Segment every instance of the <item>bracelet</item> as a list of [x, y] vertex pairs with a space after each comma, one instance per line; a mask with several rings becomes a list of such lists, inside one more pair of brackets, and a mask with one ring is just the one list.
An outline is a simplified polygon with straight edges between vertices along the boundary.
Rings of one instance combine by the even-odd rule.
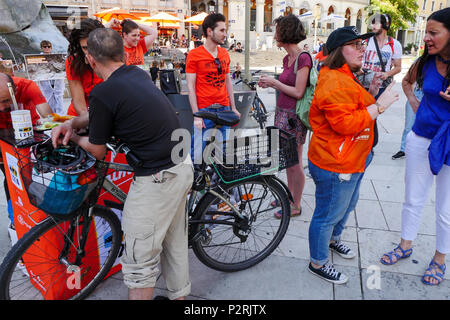
[[375, 104], [377, 107], [377, 111], [380, 115], [381, 114], [386, 110], [386, 108], [382, 106], [377, 102], [375, 102]]

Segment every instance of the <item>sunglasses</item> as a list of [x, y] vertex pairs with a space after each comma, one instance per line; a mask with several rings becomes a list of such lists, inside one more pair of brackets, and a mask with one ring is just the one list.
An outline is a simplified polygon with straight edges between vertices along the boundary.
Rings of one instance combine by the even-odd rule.
[[218, 74], [222, 74], [222, 70], [221, 63], [219, 59], [220, 58], [215, 58], [214, 61], [217, 67], [218, 73]]
[[42, 48], [52, 48], [52, 46], [44, 45], [43, 44]]

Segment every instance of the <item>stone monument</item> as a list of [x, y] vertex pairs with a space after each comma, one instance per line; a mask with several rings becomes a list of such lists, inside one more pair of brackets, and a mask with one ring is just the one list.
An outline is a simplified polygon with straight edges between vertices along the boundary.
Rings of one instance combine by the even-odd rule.
[[8, 59], [13, 60], [13, 63], [19, 66], [23, 63], [23, 54], [35, 54], [41, 52], [40, 43], [43, 39], [51, 42], [53, 47], [53, 53], [67, 53], [68, 41], [58, 29], [53, 22], [46, 7], [41, 0], [0, 0], [0, 51], [4, 59]]

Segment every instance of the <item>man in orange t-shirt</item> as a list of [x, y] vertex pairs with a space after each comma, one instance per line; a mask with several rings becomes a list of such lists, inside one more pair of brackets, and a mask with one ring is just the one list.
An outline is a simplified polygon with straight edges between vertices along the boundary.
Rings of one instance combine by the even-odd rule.
[[[5, 73], [0, 73], [0, 129], [7, 129], [12, 128], [11, 111], [12, 99], [7, 84], [11, 83], [14, 91], [16, 102], [23, 105], [23, 110], [30, 110], [33, 125], [40, 118], [39, 114], [43, 117], [45, 117], [52, 112], [52, 111], [41, 91], [37, 84], [31, 80], [15, 77], [11, 77]], [[11, 225], [14, 225], [12, 208], [8, 186], [6, 180], [5, 169], [1, 155], [1, 149], [0, 151], [0, 169], [3, 173], [4, 177], [4, 189], [8, 205], [8, 214], [11, 221]]]
[[52, 113], [52, 111], [46, 100], [37, 84], [31, 80], [15, 77], [10, 77], [6, 74], [0, 73], [0, 129], [12, 128], [12, 123], [10, 114], [12, 102], [7, 85], [7, 84], [12, 82], [16, 101], [18, 104], [22, 104], [24, 109], [30, 111], [33, 124], [40, 118], [39, 113], [43, 118]]
[[[207, 16], [204, 21], [202, 26], [204, 34], [206, 38], [205, 44], [190, 51], [187, 58], [186, 67], [186, 75], [190, 105], [193, 113], [197, 112], [201, 109], [206, 109], [211, 112], [222, 112], [230, 109], [240, 116], [236, 108], [234, 98], [233, 88], [230, 75], [230, 58], [226, 49], [219, 46], [224, 44], [226, 37], [226, 32], [225, 17], [221, 14], [214, 13]], [[191, 151], [191, 155], [195, 164], [201, 164], [201, 154], [206, 144], [204, 137], [206, 130], [213, 128], [215, 124], [211, 121], [194, 117]], [[228, 127], [221, 127], [222, 138], [226, 138], [226, 135]]]

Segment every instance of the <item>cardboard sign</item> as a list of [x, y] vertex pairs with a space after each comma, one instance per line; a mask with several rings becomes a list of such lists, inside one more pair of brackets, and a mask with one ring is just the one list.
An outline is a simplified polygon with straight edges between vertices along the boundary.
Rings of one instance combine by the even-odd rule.
[[61, 79], [65, 79], [66, 75], [65, 70], [65, 64], [66, 54], [34, 54], [32, 55], [28, 54], [24, 55], [26, 68], [29, 79], [35, 81], [54, 80]]

